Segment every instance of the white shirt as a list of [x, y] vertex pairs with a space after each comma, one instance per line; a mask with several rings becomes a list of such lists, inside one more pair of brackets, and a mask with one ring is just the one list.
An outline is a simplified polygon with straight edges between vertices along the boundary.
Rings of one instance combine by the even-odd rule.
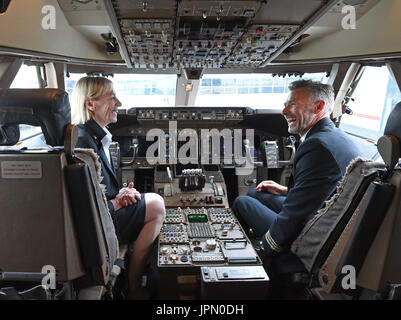
[[111, 161], [110, 156], [109, 147], [112, 141], [112, 134], [106, 129], [108, 128], [103, 128], [103, 129], [106, 133], [106, 134], [101, 141], [101, 142], [103, 146], [104, 151], [108, 160], [111, 166]]
[[304, 135], [300, 137], [300, 143], [304, 142], [305, 139], [307, 134], [308, 134], [308, 132], [313, 128], [311, 127]]

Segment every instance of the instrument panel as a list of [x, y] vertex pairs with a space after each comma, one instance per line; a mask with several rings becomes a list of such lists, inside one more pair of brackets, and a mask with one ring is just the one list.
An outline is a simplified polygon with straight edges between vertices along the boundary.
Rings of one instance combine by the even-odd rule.
[[213, 110], [181, 110], [161, 109], [153, 110], [149, 108], [145, 109], [137, 108], [137, 119], [140, 120], [243, 120], [243, 109]]
[[159, 258], [158, 263], [159, 267], [184, 266], [192, 267], [210, 264], [217, 265], [260, 264], [260, 260], [256, 252], [252, 246], [237, 219], [229, 208], [178, 208], [167, 208], [165, 221], [161, 229], [159, 240]]
[[116, 13], [118, 25], [121, 29], [121, 45], [126, 49], [130, 65], [134, 68], [150, 70], [184, 69], [193, 70], [231, 68], [260, 68], [281, 48], [295, 36], [302, 26], [301, 21], [306, 22], [319, 7], [311, 0], [307, 1], [301, 10], [292, 9], [290, 13], [282, 12], [282, 17], [272, 19], [271, 12], [283, 11], [280, 1], [269, 2], [263, 1], [199, 1], [189, 0], [175, 1], [171, 0], [157, 1], [140, 1], [134, 4], [126, 0], [117, 0], [112, 2], [113, 9]]
[[135, 117], [139, 122], [152, 120], [157, 121], [191, 121], [195, 120], [202, 121], [234, 121], [238, 122], [244, 120], [245, 115], [253, 114], [254, 110], [242, 107], [221, 107], [215, 108], [203, 107], [199, 108], [191, 107], [180, 107], [170, 108], [142, 108], [120, 109], [118, 112], [120, 116], [124, 116]]

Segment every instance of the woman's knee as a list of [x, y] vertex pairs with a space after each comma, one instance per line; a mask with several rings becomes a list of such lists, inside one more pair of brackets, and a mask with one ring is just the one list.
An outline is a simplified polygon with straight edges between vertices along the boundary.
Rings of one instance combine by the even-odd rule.
[[146, 216], [151, 219], [155, 219], [161, 222], [163, 222], [165, 217], [165, 205], [164, 200], [159, 194], [153, 193], [146, 193], [145, 195], [146, 211]]

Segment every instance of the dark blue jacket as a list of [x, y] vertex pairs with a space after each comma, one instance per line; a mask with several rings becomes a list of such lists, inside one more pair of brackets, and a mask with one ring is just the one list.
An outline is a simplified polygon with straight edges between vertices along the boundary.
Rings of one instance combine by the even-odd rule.
[[[76, 144], [76, 148], [88, 148], [93, 149], [95, 153], [99, 155], [99, 160], [101, 164], [101, 172], [103, 179], [101, 183], [106, 186], [106, 196], [109, 209], [110, 213], [113, 217], [114, 212], [114, 208], [110, 200], [115, 198], [119, 191], [119, 187], [117, 177], [115, 171], [113, 167], [108, 161], [101, 142], [106, 133], [95, 121], [91, 119], [84, 124], [77, 125], [78, 129], [78, 139]], [[111, 162], [113, 158], [110, 156]]]
[[[290, 246], [300, 233], [308, 220], [312, 218], [323, 205], [326, 200], [332, 195], [345, 172], [347, 167], [352, 160], [360, 155], [357, 147], [351, 139], [341, 130], [335, 127], [332, 121], [326, 117], [315, 124], [307, 134], [305, 140], [299, 146], [296, 152], [292, 174], [293, 178], [293, 182], [288, 186], [289, 190], [286, 199], [283, 204], [283, 209], [277, 216], [268, 231], [269, 235], [283, 252], [288, 252]], [[263, 240], [264, 246], [267, 254], [272, 256], [277, 255], [276, 251], [272, 249], [264, 235]]]

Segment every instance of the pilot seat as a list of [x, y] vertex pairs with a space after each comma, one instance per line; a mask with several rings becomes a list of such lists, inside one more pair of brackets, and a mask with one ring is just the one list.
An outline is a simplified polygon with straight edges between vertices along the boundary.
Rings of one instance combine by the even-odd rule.
[[[113, 285], [123, 266], [123, 252], [119, 251], [118, 243], [103, 191], [99, 183], [101, 179], [97, 158], [89, 150], [73, 151], [77, 136], [76, 128], [71, 125], [70, 107], [68, 95], [65, 91], [57, 89], [0, 89], [0, 205], [1, 218], [0, 229], [0, 299], [100, 299], [113, 297]], [[20, 134], [20, 124], [24, 124], [41, 127], [46, 143], [50, 147], [29, 149], [17, 147]]]
[[377, 142], [377, 146], [384, 163], [358, 158], [351, 163], [335, 194], [326, 203], [316, 216], [307, 223], [297, 239], [293, 242], [291, 250], [299, 257], [309, 273], [293, 280], [293, 285], [300, 285], [299, 280], [302, 279], [302, 284], [311, 294], [314, 299], [401, 299], [401, 169], [399, 165], [401, 154], [401, 101], [395, 107], [388, 119], [384, 134]]

